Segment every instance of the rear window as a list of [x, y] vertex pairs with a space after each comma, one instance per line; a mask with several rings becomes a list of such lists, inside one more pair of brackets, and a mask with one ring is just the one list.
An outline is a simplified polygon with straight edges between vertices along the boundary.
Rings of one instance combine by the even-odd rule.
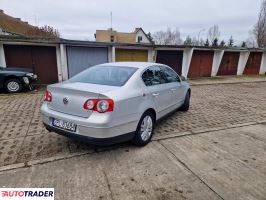
[[76, 82], [89, 83], [102, 85], [117, 86], [123, 86], [130, 78], [135, 72], [138, 68], [130, 67], [110, 66], [94, 66], [78, 74], [70, 79], [69, 78], [69, 82]]

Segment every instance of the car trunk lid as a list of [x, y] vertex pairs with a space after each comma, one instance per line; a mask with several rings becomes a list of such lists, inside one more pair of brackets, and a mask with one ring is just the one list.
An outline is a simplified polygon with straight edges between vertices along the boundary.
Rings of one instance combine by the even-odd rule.
[[86, 100], [91, 99], [108, 98], [103, 94], [105, 93], [116, 89], [119, 87], [100, 85], [100, 86], [95, 84], [81, 83], [75, 82], [77, 83], [69, 83], [57, 84], [48, 86], [48, 91], [50, 91], [52, 95], [52, 101], [48, 103], [48, 107], [53, 110], [64, 113], [76, 116], [87, 118], [91, 115], [92, 111], [84, 110], [83, 106]]

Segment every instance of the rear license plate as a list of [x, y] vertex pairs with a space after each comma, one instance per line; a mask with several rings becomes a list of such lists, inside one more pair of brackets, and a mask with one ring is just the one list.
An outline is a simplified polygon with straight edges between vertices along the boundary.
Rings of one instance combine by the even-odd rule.
[[68, 122], [61, 120], [53, 118], [52, 121], [52, 125], [59, 128], [70, 131], [75, 132], [76, 130], [76, 124], [72, 123], [73, 122]]

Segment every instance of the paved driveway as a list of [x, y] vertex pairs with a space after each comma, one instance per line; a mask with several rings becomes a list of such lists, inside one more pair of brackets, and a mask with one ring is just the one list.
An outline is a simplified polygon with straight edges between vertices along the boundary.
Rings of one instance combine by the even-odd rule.
[[[156, 128], [153, 140], [161, 139], [183, 135], [192, 134], [214, 130], [227, 128], [266, 121], [266, 81], [260, 83], [226, 84], [192, 86], [192, 99], [190, 112], [185, 113], [177, 112], [159, 124]], [[56, 156], [62, 156], [90, 151], [96, 151], [89, 146], [70, 140], [62, 136], [46, 131], [42, 124], [39, 110], [42, 100], [42, 92], [36, 93], [17, 95], [6, 95], [0, 96], [0, 166], [8, 165], [16, 163], [24, 163], [28, 161]]]
[[204, 85], [192, 85], [192, 99], [190, 112], [184, 113], [177, 112], [162, 122], [156, 127], [153, 142], [144, 148], [137, 148], [127, 143], [99, 149], [73, 141], [53, 133], [49, 133], [43, 128], [40, 118], [39, 108], [42, 100], [42, 93], [32, 93], [16, 95], [0, 95], [0, 187], [55, 187], [57, 194], [57, 199], [82, 199], [86, 198], [91, 199], [266, 199], [266, 88], [266, 82], [248, 83]]

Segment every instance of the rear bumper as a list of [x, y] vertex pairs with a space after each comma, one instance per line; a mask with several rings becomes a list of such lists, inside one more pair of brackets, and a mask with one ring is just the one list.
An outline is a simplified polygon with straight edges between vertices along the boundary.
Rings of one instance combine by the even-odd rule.
[[[112, 122], [111, 118], [106, 119], [105, 117], [99, 117], [92, 115], [88, 118], [84, 118], [71, 115], [63, 113], [49, 109], [45, 103], [41, 106], [42, 120], [46, 128], [50, 131], [69, 137], [79, 139], [80, 137], [82, 141], [87, 141], [97, 143], [105, 145], [107, 143], [117, 143], [128, 140], [132, 139], [138, 123], [138, 120], [127, 120], [122, 123], [115, 124], [110, 122]], [[69, 122], [76, 124], [76, 131], [74, 132], [69, 131], [62, 129], [53, 126], [53, 118]]]
[[95, 138], [87, 136], [81, 135], [63, 130], [49, 125], [44, 123], [44, 125], [48, 131], [54, 132], [69, 138], [74, 139], [79, 141], [88, 143], [94, 145], [101, 146], [105, 146], [119, 143], [132, 140], [135, 134], [134, 132], [128, 133], [121, 135], [109, 138]]

